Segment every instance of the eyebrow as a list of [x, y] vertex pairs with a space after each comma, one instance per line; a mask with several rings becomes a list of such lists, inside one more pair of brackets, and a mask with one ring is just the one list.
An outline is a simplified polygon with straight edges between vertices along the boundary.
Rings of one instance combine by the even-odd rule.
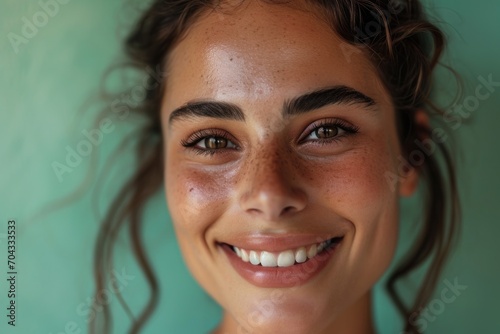
[[[372, 98], [352, 88], [341, 85], [316, 90], [291, 99], [286, 101], [283, 106], [282, 113], [284, 118], [309, 112], [330, 105], [349, 105], [358, 104], [368, 109], [376, 104]], [[169, 118], [169, 124], [172, 124], [174, 120], [182, 118], [204, 117], [242, 121], [245, 121], [245, 116], [241, 108], [235, 104], [218, 101], [196, 101], [189, 102], [173, 111]]]
[[345, 86], [336, 86], [332, 87], [326, 88], [307, 93], [284, 103], [283, 112], [284, 118], [304, 113], [324, 107], [328, 105], [349, 105], [358, 104], [364, 106], [365, 108], [369, 108], [375, 105], [374, 99], [352, 88]]
[[198, 101], [194, 102], [189, 102], [173, 111], [169, 118], [170, 125], [175, 120], [181, 118], [204, 117], [216, 118], [223, 119], [243, 121], [245, 120], [244, 114], [240, 107], [231, 103], [215, 101]]

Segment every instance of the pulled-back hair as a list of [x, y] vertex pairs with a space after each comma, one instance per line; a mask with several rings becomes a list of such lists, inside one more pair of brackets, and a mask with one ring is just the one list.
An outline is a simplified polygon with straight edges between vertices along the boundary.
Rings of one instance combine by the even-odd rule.
[[[403, 158], [408, 161], [412, 152], [421, 150], [416, 141], [431, 137], [432, 129], [421, 122], [415, 122], [416, 112], [421, 109], [437, 121], [443, 113], [430, 99], [432, 88], [432, 74], [445, 48], [445, 39], [442, 31], [426, 19], [419, 1], [411, 0], [335, 0], [275, 1], [265, 0], [278, 5], [298, 5], [310, 11], [326, 22], [345, 42], [346, 57], [351, 52], [363, 52], [373, 63], [394, 105]], [[405, 332], [418, 333], [415, 321], [420, 311], [430, 299], [459, 226], [460, 209], [456, 185], [456, 176], [451, 153], [443, 142], [437, 142], [434, 154], [426, 155], [424, 160], [409, 166], [418, 170], [425, 184], [425, 197], [420, 231], [408, 253], [402, 258], [388, 278], [386, 287], [391, 298], [404, 320]], [[124, 226], [128, 228], [134, 255], [145, 275], [150, 289], [150, 297], [146, 306], [133, 322], [130, 333], [138, 333], [158, 303], [159, 285], [145, 251], [141, 237], [142, 221], [141, 217], [146, 203], [163, 185], [164, 154], [160, 121], [160, 109], [167, 75], [160, 84], [150, 86], [141, 102], [132, 110], [145, 117], [146, 121], [138, 134], [134, 132], [138, 166], [112, 203], [101, 225], [95, 247], [94, 260], [94, 272], [97, 295], [112, 278], [112, 254], [117, 234]], [[209, 0], [155, 0], [143, 14], [126, 39], [126, 53], [132, 67], [142, 70], [147, 68], [165, 72], [166, 59], [173, 48], [181, 39], [199, 16], [211, 10], [217, 10], [225, 1]], [[429, 265], [412, 302], [404, 301], [396, 287], [397, 282], [425, 263]], [[92, 318], [90, 332], [107, 333], [111, 331], [111, 313], [108, 305], [103, 305], [103, 323]], [[151, 72], [148, 79], [151, 84], [159, 79]]]

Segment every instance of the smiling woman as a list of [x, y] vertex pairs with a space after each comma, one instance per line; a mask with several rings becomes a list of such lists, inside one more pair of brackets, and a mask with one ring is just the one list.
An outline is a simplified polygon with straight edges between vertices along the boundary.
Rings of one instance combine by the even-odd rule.
[[[102, 226], [96, 246], [96, 292], [105, 285], [117, 228], [128, 222], [135, 251], [153, 292], [151, 300], [130, 331], [138, 332], [156, 305], [158, 285], [140, 239], [141, 213], [148, 198], [164, 184], [170, 214], [185, 262], [196, 280], [224, 309], [224, 317], [213, 333], [280, 333], [286, 328], [286, 333], [375, 333], [371, 307], [371, 290], [390, 265], [397, 246], [400, 196], [412, 196], [420, 179], [427, 182], [426, 211], [421, 232], [409, 254], [389, 277], [388, 291], [402, 314], [406, 332], [419, 332], [417, 318], [434, 287], [458, 222], [458, 202], [451, 159], [441, 142], [435, 143], [445, 160], [441, 168], [437, 156], [422, 154], [421, 142], [431, 140], [430, 117], [439, 114], [430, 101], [431, 74], [445, 45], [440, 31], [425, 20], [418, 1], [212, 1], [166, 0], [153, 2], [127, 40], [128, 54], [139, 68], [160, 66], [167, 75], [161, 86], [149, 92], [143, 104], [137, 108], [149, 121], [139, 140], [137, 172], [114, 203]], [[413, 302], [408, 307], [395, 290], [395, 283], [430, 258], [430, 265]], [[109, 321], [104, 321], [104, 328], [91, 327], [99, 333], [109, 331]], [[418, 150], [422, 160], [410, 159]]]

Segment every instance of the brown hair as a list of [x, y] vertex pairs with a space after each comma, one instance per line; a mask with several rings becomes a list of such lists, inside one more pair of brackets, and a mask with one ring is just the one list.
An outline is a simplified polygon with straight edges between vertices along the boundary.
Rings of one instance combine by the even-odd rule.
[[[445, 39], [443, 33], [426, 19], [419, 1], [411, 0], [392, 1], [372, 0], [306, 0], [307, 8], [325, 20], [338, 35], [346, 42], [346, 46], [354, 46], [366, 53], [379, 71], [379, 75], [392, 98], [397, 115], [397, 123], [403, 155], [407, 160], [411, 153], [421, 149], [416, 144], [416, 139], [430, 138], [432, 129], [415, 123], [416, 110], [423, 109], [431, 116], [441, 116], [443, 112], [433, 104], [430, 98], [433, 71], [445, 48]], [[390, 296], [403, 317], [406, 331], [412, 333], [419, 332], [414, 321], [431, 296], [457, 232], [460, 214], [455, 172], [451, 154], [441, 141], [435, 145], [441, 154], [430, 154], [420, 163], [411, 167], [417, 168], [425, 181], [426, 189], [424, 206], [425, 214], [418, 237], [410, 250], [389, 276], [386, 287]], [[109, 280], [113, 281], [112, 264], [113, 246], [119, 230], [127, 224], [134, 254], [147, 280], [151, 293], [147, 305], [133, 322], [130, 332], [137, 333], [151, 315], [158, 301], [159, 286], [141, 240], [141, 218], [146, 202], [162, 187], [163, 173], [163, 153], [160, 112], [165, 77], [161, 84], [147, 91], [143, 101], [132, 109], [145, 117], [146, 122], [138, 134], [134, 134], [137, 144], [136, 153], [138, 167], [112, 203], [101, 225], [95, 247], [94, 260], [94, 271], [97, 295]], [[164, 70], [165, 60], [175, 44], [179, 41], [199, 15], [220, 5], [220, 1], [206, 0], [156, 0], [144, 13], [126, 40], [126, 51], [133, 67], [143, 70], [147, 68]], [[429, 264], [427, 271], [412, 303], [406, 305], [396, 288], [396, 283], [425, 262]], [[95, 318], [91, 319], [90, 332], [108, 333], [111, 328], [111, 314], [108, 305], [103, 305], [103, 324]], [[158, 79], [149, 74], [149, 83]], [[293, 2], [266, 0], [273, 3]], [[120, 303], [128, 310], [119, 294]]]

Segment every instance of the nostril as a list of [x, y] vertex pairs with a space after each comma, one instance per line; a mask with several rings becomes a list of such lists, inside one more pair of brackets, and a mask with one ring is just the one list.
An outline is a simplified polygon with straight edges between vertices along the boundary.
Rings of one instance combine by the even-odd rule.
[[296, 208], [292, 206], [289, 206], [285, 207], [282, 211], [283, 215], [284, 214], [295, 211], [296, 209]]
[[258, 209], [254, 208], [251, 208], [247, 210], [249, 213], [256, 214], [262, 213], [262, 211]]
[[274, 214], [272, 213], [273, 209], [263, 210], [256, 208], [250, 208], [246, 211], [254, 215], [267, 214], [265, 213], [270, 214], [269, 219], [274, 219], [284, 215], [286, 215], [300, 210], [293, 206], [288, 206], [279, 211], [280, 210], [274, 211]]

